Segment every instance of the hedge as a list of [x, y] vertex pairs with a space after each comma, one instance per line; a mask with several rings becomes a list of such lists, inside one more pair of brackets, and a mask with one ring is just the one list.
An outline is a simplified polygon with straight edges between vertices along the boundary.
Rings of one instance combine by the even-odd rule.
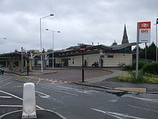
[[[146, 63], [147, 62], [139, 61], [138, 64], [138, 70], [141, 70]], [[132, 70], [136, 70], [136, 62], [133, 62], [131, 68]]]
[[142, 69], [143, 73], [147, 73], [156, 74], [157, 76], [158, 72], [158, 62], [153, 62], [155, 63], [148, 63], [145, 65], [144, 66]]

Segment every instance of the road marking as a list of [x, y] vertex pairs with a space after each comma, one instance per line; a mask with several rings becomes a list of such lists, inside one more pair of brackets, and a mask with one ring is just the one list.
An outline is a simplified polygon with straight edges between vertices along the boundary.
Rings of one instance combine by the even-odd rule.
[[11, 79], [12, 78], [14, 77], [8, 77], [8, 78], [0, 81], [0, 83]]
[[57, 87], [71, 90], [75, 91], [79, 93], [87, 94], [91, 94], [95, 92], [99, 93], [97, 92], [99, 91], [90, 90], [78, 89], [73, 88], [64, 86], [57, 86]]
[[144, 98], [135, 97], [131, 95], [126, 95], [123, 97], [128, 97], [140, 100], [147, 101], [151, 102], [158, 103], [158, 99], [154, 99]]
[[91, 108], [92, 110], [103, 113], [110, 116], [114, 117], [118, 119], [128, 118], [135, 119], [144, 119], [146, 118], [142, 118], [128, 115], [120, 113], [115, 112], [105, 111], [93, 108]]
[[0, 107], [22, 107], [22, 105], [0, 105]]
[[56, 87], [67, 89], [72, 89], [70, 90], [74, 89], [73, 90], [75, 89], [70, 87], [64, 86], [58, 86]]
[[[23, 99], [13, 94], [9, 93], [5, 91], [0, 90], [0, 92], [11, 96], [18, 99], [23, 101]], [[42, 110], [45, 110], [43, 108], [37, 105], [36, 106], [36, 107]]]
[[68, 83], [66, 82], [65, 82], [58, 80], [53, 79], [43, 78], [35, 76], [24, 76], [30, 79], [27, 81], [31, 81], [29, 80], [34, 79], [38, 80], [36, 84], [37, 85], [42, 81], [47, 81], [52, 83], [50, 84], [61, 83]]
[[34, 78], [35, 77], [31, 77], [25, 76], [29, 78], [27, 81], [28, 82]]
[[1, 86], [2, 87], [4, 87], [14, 82], [15, 81], [10, 81], [12, 82], [9, 82]]
[[24, 100], [23, 99], [10, 93], [0, 90], [0, 92], [11, 96], [20, 100]]
[[78, 94], [76, 94], [64, 91], [60, 90], [53, 90], [55, 91], [67, 94], [75, 96], [78, 96]]
[[13, 97], [9, 96], [0, 96], [0, 98], [11, 99]]
[[39, 79], [36, 84], [36, 86], [40, 83], [41, 79]]
[[150, 111], [158, 113], [158, 111], [157, 110], [147, 109], [145, 108], [132, 105], [127, 105], [130, 107], [139, 109], [143, 110]]
[[16, 88], [20, 88], [24, 86], [20, 85], [18, 86], [13, 86]]
[[12, 80], [11, 79], [12, 78], [14, 77], [9, 77], [9, 79], [6, 79], [0, 82], [0, 83], [8, 80], [11, 80], [10, 82], [5, 83], [2, 85], [0, 87], [1, 88], [11, 84], [12, 83], [16, 81], [14, 80], [18, 80], [22, 78], [23, 77], [19, 77]]
[[40, 96], [42, 98], [50, 98], [50, 95], [48, 95], [39, 91], [34, 91], [40, 95], [37, 96]]

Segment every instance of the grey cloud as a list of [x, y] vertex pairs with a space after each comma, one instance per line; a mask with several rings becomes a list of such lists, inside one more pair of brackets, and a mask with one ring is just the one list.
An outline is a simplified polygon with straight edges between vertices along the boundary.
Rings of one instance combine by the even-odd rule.
[[[9, 48], [0, 52], [8, 52], [15, 49], [19, 49], [22, 45], [23, 46], [28, 49], [39, 49], [39, 19], [44, 16], [54, 13], [55, 16], [52, 18], [42, 19], [42, 29], [43, 47], [47, 49], [51, 48], [51, 33], [45, 31], [46, 28], [54, 30], [60, 30], [62, 34], [55, 34], [55, 48], [57, 49], [69, 47], [71, 45], [75, 45], [80, 42], [90, 43], [93, 42], [96, 44], [99, 42], [106, 45], [111, 45], [115, 39], [118, 43], [121, 43], [123, 31], [123, 26], [126, 22], [127, 26], [127, 30], [129, 37], [130, 42], [136, 41], [136, 25], [138, 21], [150, 21], [155, 22], [156, 17], [158, 17], [158, 12], [157, 8], [158, 0], [83, 0], [85, 1], [77, 0], [0, 0], [0, 37], [7, 37], [9, 40], [2, 42], [1, 40], [0, 43], [2, 43]], [[152, 35], [155, 33], [154, 27]]]

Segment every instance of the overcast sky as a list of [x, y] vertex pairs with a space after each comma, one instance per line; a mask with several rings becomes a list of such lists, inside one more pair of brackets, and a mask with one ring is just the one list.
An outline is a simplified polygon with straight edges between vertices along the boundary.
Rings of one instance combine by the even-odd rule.
[[[155, 34], [156, 25], [154, 25], [158, 16], [158, 0], [0, 0], [0, 53], [8, 53], [17, 50], [21, 51], [21, 47], [23, 47], [27, 50], [35, 49], [40, 51], [40, 18], [47, 16], [52, 13], [55, 15], [53, 17], [49, 17], [42, 19], [42, 47], [46, 49], [52, 49], [52, 32], [44, 30], [47, 29], [58, 31], [58, 29], [61, 33], [55, 32], [55, 50], [64, 49], [73, 46], [77, 45], [79, 43], [83, 43], [90, 44], [94, 43], [94, 45], [101, 44], [109, 46], [115, 41], [120, 44], [122, 40], [124, 24], [126, 24], [128, 37], [130, 42], [136, 42], [137, 22], [152, 21], [151, 42], [155, 42], [156, 32]], [[8, 39], [2, 39], [6, 37]]]

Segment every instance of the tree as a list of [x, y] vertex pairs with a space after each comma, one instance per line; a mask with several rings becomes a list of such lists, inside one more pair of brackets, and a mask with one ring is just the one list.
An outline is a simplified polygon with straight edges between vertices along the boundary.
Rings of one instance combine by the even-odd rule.
[[156, 60], [156, 46], [153, 41], [152, 43], [147, 49], [147, 58], [150, 59]]
[[[145, 59], [145, 50], [147, 50], [147, 59], [156, 60], [156, 44], [155, 46], [154, 42], [152, 42], [151, 45], [150, 45], [145, 48], [140, 48], [139, 46], [139, 58], [141, 59]], [[136, 46], [133, 50], [133, 52], [137, 53], [136, 52]], [[136, 54], [133, 54], [133, 58], [136, 58]]]

